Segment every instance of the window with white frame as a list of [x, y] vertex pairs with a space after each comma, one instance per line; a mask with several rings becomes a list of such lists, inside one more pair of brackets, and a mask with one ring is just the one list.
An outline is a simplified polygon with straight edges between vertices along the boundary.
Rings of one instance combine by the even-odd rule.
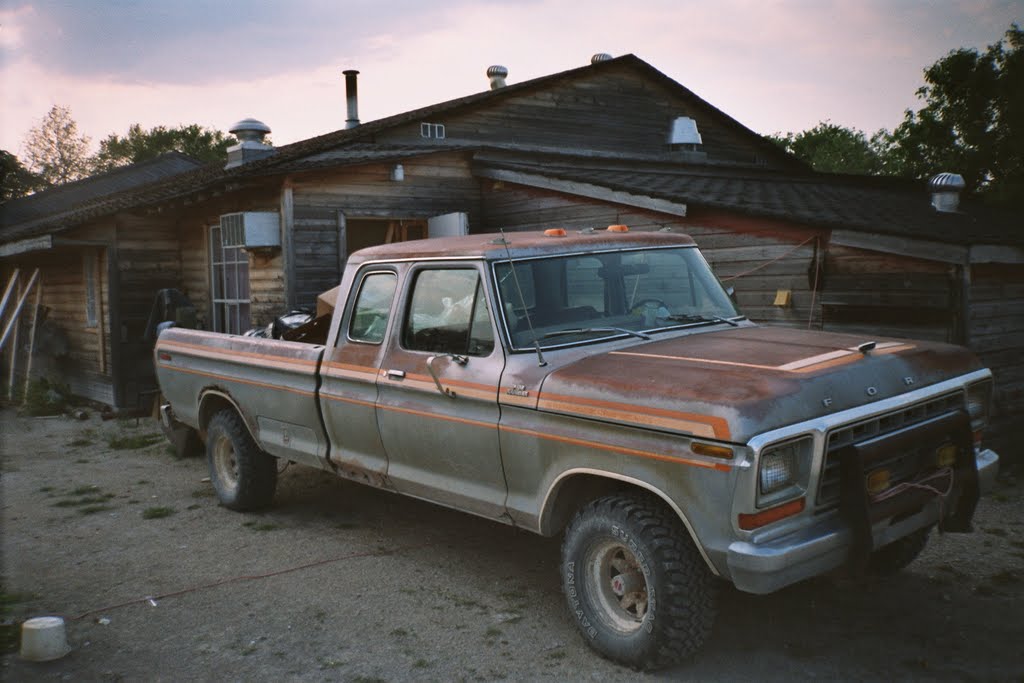
[[[240, 334], [251, 328], [250, 319], [249, 256], [243, 249], [240, 231], [225, 221], [218, 225], [210, 226], [210, 248], [212, 319], [213, 331]], [[228, 215], [227, 220], [235, 216]]]

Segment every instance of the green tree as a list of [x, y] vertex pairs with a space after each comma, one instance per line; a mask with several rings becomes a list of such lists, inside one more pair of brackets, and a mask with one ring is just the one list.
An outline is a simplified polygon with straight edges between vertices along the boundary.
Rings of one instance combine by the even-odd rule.
[[88, 176], [91, 170], [91, 162], [89, 154], [89, 138], [79, 135], [77, 125], [68, 107], [58, 105], [54, 105], [38, 126], [29, 131], [24, 142], [26, 167], [41, 179], [46, 186], [58, 185], [74, 181]]
[[875, 174], [881, 170], [882, 164], [876, 141], [884, 131], [878, 133], [869, 140], [862, 131], [837, 125], [825, 120], [812, 128], [796, 134], [789, 132], [784, 135], [777, 133], [768, 138], [809, 165], [816, 171], [836, 173]]
[[36, 175], [24, 167], [19, 159], [13, 154], [5, 150], [0, 150], [0, 202], [5, 202], [12, 199], [27, 195], [45, 187], [45, 183]]
[[158, 126], [145, 130], [138, 124], [132, 124], [124, 138], [112, 133], [100, 142], [100, 149], [94, 160], [96, 169], [100, 171], [152, 159], [166, 152], [177, 151], [206, 162], [223, 161], [226, 157], [226, 149], [237, 142], [234, 138], [219, 131], [202, 127], [196, 124], [186, 125], [173, 128]]
[[968, 191], [981, 193], [995, 200], [1020, 199], [1024, 194], [1024, 31], [1014, 23], [1001, 41], [988, 47], [984, 53], [963, 48], [952, 51], [924, 71], [926, 84], [916, 92], [925, 105], [916, 112], [907, 109], [902, 123], [885, 140], [883, 172], [923, 179], [942, 171], [957, 172], [965, 178]]

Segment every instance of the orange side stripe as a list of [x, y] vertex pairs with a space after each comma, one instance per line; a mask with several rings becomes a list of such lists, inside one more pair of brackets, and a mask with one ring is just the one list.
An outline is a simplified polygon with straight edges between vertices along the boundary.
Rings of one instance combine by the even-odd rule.
[[177, 350], [187, 353], [204, 356], [208, 355], [232, 357], [243, 357], [306, 366], [316, 366], [316, 361], [314, 360], [277, 355], [265, 354], [253, 352], [180, 342], [173, 342], [169, 341], [159, 343], [156, 350]]
[[575, 438], [548, 434], [520, 428], [502, 426], [501, 430], [570, 444], [591, 447], [603, 450], [669, 462], [683, 464], [720, 471], [729, 471], [732, 466], [722, 463], [711, 463], [674, 456], [670, 456], [618, 446]]
[[230, 382], [234, 382], [271, 389], [284, 391], [313, 398], [315, 394], [314, 392], [288, 387], [234, 377], [192, 369], [184, 368], [172, 364], [162, 363], [157, 364], [164, 369], [202, 376], [208, 377]]

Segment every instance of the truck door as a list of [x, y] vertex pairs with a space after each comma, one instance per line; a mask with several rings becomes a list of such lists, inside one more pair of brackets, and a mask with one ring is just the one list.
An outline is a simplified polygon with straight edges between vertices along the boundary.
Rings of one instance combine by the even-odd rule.
[[378, 423], [388, 458], [388, 478], [395, 490], [490, 517], [498, 517], [505, 513], [506, 487], [499, 450], [498, 428], [498, 387], [505, 357], [496, 339], [481, 272], [475, 265], [460, 264], [444, 265], [423, 264], [411, 270], [401, 309], [403, 313], [388, 342], [378, 383]]
[[384, 342], [391, 319], [398, 279], [397, 271], [391, 267], [374, 265], [364, 268], [354, 278], [351, 290], [356, 293], [346, 301], [338, 301], [336, 305], [345, 309], [334, 314], [343, 316], [335, 347], [326, 349], [321, 370], [320, 402], [325, 423], [332, 440], [331, 461], [342, 468], [342, 472], [351, 478], [364, 478], [370, 483], [382, 486], [387, 468], [387, 455], [379, 435], [376, 419], [377, 379], [385, 349]]

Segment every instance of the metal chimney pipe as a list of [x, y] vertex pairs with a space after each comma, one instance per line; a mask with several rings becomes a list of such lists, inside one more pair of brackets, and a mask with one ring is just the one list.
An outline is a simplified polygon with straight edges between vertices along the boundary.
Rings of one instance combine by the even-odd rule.
[[347, 117], [345, 128], [350, 129], [360, 126], [358, 115], [357, 77], [359, 70], [346, 70], [342, 72], [345, 77], [347, 102]]

